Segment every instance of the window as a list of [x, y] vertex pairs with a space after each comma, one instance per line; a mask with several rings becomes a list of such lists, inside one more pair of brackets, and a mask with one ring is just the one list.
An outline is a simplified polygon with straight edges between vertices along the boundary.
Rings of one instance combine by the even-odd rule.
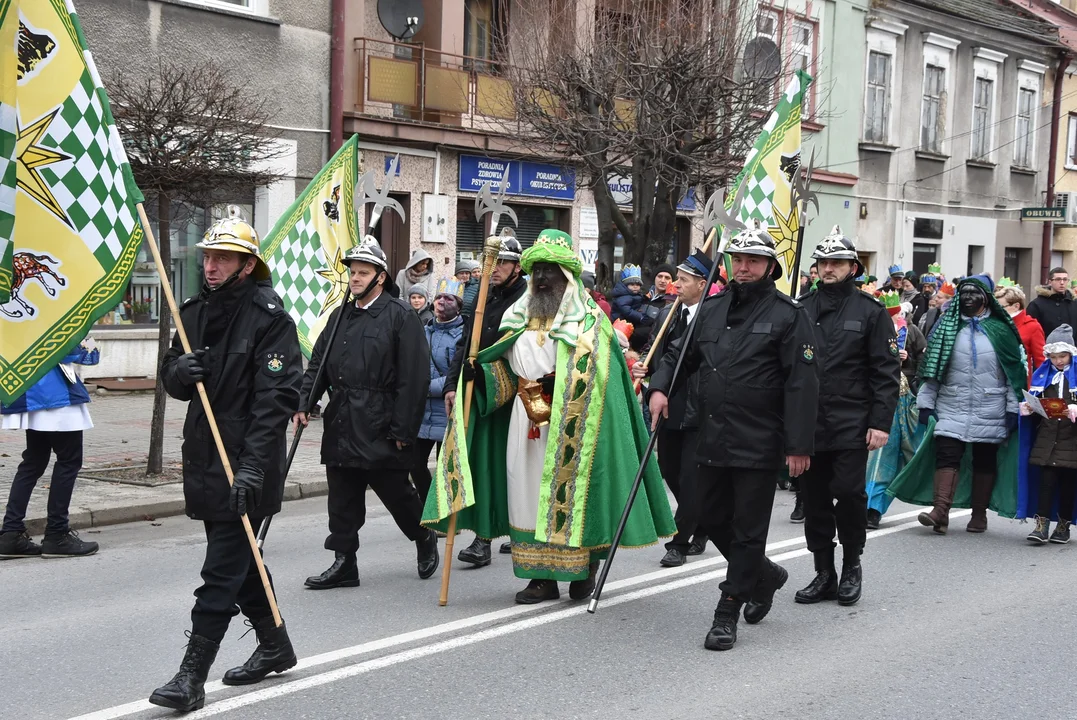
[[1004, 269], [1003, 276], [1017, 281], [1019, 280], [1021, 267], [1020, 256], [1020, 251], [1016, 248], [1005, 248], [1004, 253]]
[[[812, 25], [801, 21], [795, 21], [792, 27], [792, 47], [790, 71], [801, 70], [813, 76], [812, 70], [814, 51], [814, 34]], [[809, 86], [808, 91], [804, 93], [802, 104], [802, 118], [808, 118], [814, 114], [813, 101], [813, 86]]]
[[984, 246], [976, 245], [968, 245], [967, 268], [966, 275], [969, 276], [986, 271], [984, 264]]
[[464, 0], [464, 55], [468, 57], [464, 65], [480, 72], [496, 72], [498, 68], [497, 62], [504, 59], [504, 43], [502, 39], [506, 37], [508, 18], [506, 4], [498, 0]]
[[974, 93], [973, 126], [971, 157], [975, 159], [986, 159], [990, 152], [990, 132], [994, 86], [993, 81], [987, 78], [977, 77], [975, 81]]
[[945, 68], [929, 64], [925, 66], [921, 131], [921, 149], [932, 152], [941, 152], [943, 134], [945, 129], [944, 125], [946, 97], [946, 73]]
[[1067, 135], [1067, 151], [1064, 165], [1068, 169], [1077, 169], [1077, 115], [1070, 114], [1068, 118]]
[[918, 217], [914, 218], [913, 233], [915, 238], [938, 240], [942, 240], [944, 228], [944, 224], [942, 219], [938, 219]]
[[892, 56], [880, 52], [870, 51], [868, 61], [864, 139], [869, 142], [887, 143], [888, 139], [890, 108], [890, 84]]
[[[749, 82], [753, 83], [753, 103], [756, 109], [762, 111], [771, 110], [782, 87], [778, 87], [779, 82], [784, 82], [793, 71], [801, 70], [815, 77], [815, 46], [816, 24], [809, 18], [796, 16], [785, 11], [767, 8], [759, 11], [755, 19], [755, 37], [748, 42], [744, 51], [744, 72]], [[802, 104], [802, 117], [807, 118], [814, 114], [814, 85], [806, 91]]]
[[1033, 110], [1036, 99], [1036, 93], [1033, 89], [1021, 87], [1018, 93], [1017, 120], [1015, 139], [1015, 146], [1014, 163], [1021, 167], [1032, 167], [1032, 152], [1034, 127], [1033, 120]]

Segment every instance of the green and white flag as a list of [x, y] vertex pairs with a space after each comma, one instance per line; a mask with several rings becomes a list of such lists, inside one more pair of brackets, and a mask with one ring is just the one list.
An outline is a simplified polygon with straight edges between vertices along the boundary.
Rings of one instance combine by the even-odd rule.
[[331, 312], [343, 302], [348, 290], [348, 269], [341, 262], [344, 253], [358, 241], [359, 232], [353, 198], [358, 170], [358, 140], [354, 135], [332, 158], [295, 202], [281, 217], [261, 244], [262, 254], [272, 273], [273, 285], [297, 326], [302, 351], [309, 358], [316, 340], [325, 327]]
[[[142, 201], [109, 108], [109, 102], [70, 0], [0, 0], [0, 66], [4, 73], [0, 136], [4, 159], [0, 199], [0, 227], [8, 228], [2, 249], [4, 273], [11, 271], [8, 299], [0, 304], [0, 403], [12, 403], [83, 340], [93, 322], [116, 306], [125, 294], [143, 234], [135, 206]], [[14, 217], [10, 216], [12, 164], [15, 168]], [[6, 77], [11, 67], [15, 73], [14, 103]], [[7, 147], [12, 130], [15, 137], [14, 163]]]
[[[13, 236], [15, 217], [15, 200], [17, 189], [16, 160], [16, 141], [18, 133], [15, 109], [18, 63], [6, 61], [0, 64], [0, 304], [9, 302], [12, 277]], [[9, 13], [13, 12], [10, 2], [0, 16], [0, 52], [5, 60], [16, 52], [18, 23], [5, 21]]]

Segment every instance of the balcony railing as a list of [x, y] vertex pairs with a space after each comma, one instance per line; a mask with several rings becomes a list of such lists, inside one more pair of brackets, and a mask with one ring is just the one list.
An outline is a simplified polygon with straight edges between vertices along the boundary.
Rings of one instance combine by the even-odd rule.
[[354, 43], [360, 70], [355, 110], [365, 115], [440, 124], [502, 134], [519, 132], [512, 84], [506, 77], [513, 68], [503, 63], [451, 54], [417, 45], [395, 43], [369, 38], [357, 38]]

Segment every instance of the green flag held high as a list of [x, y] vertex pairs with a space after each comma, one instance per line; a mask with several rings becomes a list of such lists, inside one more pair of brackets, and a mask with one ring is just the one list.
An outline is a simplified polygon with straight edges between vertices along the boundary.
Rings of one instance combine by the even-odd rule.
[[353, 136], [333, 157], [311, 182], [303, 193], [281, 217], [261, 244], [262, 253], [272, 273], [273, 285], [297, 326], [302, 351], [308, 358], [332, 311], [342, 303], [348, 292], [348, 270], [341, 262], [342, 255], [358, 241], [359, 233], [353, 197], [358, 171], [358, 138]]
[[143, 236], [136, 205], [144, 200], [135, 183], [103, 86], [70, 0], [0, 0], [0, 287], [0, 403], [12, 403], [83, 340], [92, 324], [123, 299]]

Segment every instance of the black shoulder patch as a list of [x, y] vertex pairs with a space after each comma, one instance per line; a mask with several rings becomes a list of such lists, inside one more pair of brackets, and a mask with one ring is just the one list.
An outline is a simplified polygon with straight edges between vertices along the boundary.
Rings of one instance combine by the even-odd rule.
[[781, 292], [775, 293], [779, 299], [795, 308], [801, 308], [802, 306], [801, 302]]
[[253, 304], [272, 316], [287, 314], [282, 302], [275, 292], [272, 289], [260, 287], [254, 294], [252, 298]]

